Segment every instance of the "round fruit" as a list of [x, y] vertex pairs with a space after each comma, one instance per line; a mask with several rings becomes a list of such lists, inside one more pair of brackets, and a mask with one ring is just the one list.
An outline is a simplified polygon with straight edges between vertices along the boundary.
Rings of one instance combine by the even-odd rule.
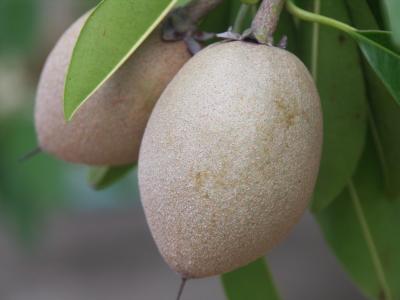
[[312, 79], [305, 67], [295, 56], [282, 49], [244, 42], [229, 42], [210, 46], [198, 54], [185, 65], [164, 91], [153, 112], [143, 138], [139, 160], [139, 181], [142, 200], [149, 225], [161, 253], [168, 264], [185, 278], [196, 278], [224, 273], [247, 264], [260, 257], [285, 237], [304, 211], [312, 194], [319, 167], [322, 142], [322, 119], [319, 97]]
[[73, 49], [87, 16], [87, 14], [70, 27], [61, 38], [48, 58], [41, 76], [37, 94], [35, 117], [36, 128], [39, 142], [41, 149], [67, 161], [92, 165], [122, 165], [137, 161], [141, 139], [150, 114], [156, 102], [164, 89], [177, 72], [191, 56], [184, 42], [162, 42], [160, 30], [155, 31], [139, 48], [132, 56], [81, 108], [76, 114], [71, 122], [65, 123], [63, 109], [63, 95], [65, 78]]

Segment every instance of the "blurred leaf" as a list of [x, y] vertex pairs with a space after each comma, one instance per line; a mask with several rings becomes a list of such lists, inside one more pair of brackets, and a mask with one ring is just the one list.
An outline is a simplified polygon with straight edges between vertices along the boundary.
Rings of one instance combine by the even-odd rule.
[[286, 10], [283, 10], [281, 14], [278, 26], [274, 36], [275, 42], [279, 42], [285, 35], [287, 38], [287, 45], [286, 49], [291, 52], [296, 54], [297, 52], [298, 54], [298, 46], [297, 35], [295, 26], [293, 18]]
[[246, 299], [257, 300], [279, 300], [280, 298], [274, 285], [272, 276], [269, 271], [264, 259], [264, 257], [246, 266], [234, 271], [221, 276], [222, 281], [226, 295], [229, 300], [242, 300]]
[[128, 175], [131, 170], [136, 166], [132, 164], [131, 165], [112, 167], [96, 167], [90, 168], [88, 176], [88, 181], [91, 187], [96, 190], [100, 190], [105, 189], [109, 187], [121, 179]]
[[364, 292], [375, 299], [380, 299], [392, 300], [400, 298], [400, 287], [399, 283], [400, 273], [400, 236], [399, 232], [400, 224], [400, 201], [394, 201], [384, 195], [382, 176], [380, 169], [379, 160], [371, 141], [367, 145], [361, 162], [353, 181], [350, 181], [349, 187], [326, 209], [318, 214], [318, 219], [328, 242], [347, 271]]
[[[373, 134], [374, 141], [381, 164], [381, 168], [385, 183], [385, 191], [390, 195], [400, 195], [400, 189], [400, 158], [400, 106], [396, 104], [393, 98], [377, 76], [369, 66], [365, 63], [365, 70], [366, 80], [368, 84], [368, 96], [370, 104], [370, 122]], [[349, 9], [352, 15], [353, 22], [360, 28], [379, 28], [370, 9], [364, 0], [353, 0], [348, 3]]]
[[190, 2], [192, 0], [178, 0], [176, 6], [184, 6]]
[[[233, 26], [235, 22], [237, 16], [239, 12], [239, 10], [242, 4], [242, 1], [240, 0], [230, 0], [231, 5], [230, 10], [230, 26]], [[243, 22], [242, 27], [243, 30], [242, 31], [246, 29], [251, 27], [251, 23], [253, 18], [251, 12], [249, 12], [246, 16]]]
[[397, 44], [400, 44], [400, 1], [398, 0], [385, 0], [383, 1], [385, 5], [387, 10], [387, 14], [389, 19], [390, 27], [393, 32], [393, 37]]
[[260, 0], [241, 0], [241, 2], [245, 4], [252, 5], [258, 4]]
[[140, 0], [127, 0], [123, 1], [103, 0], [96, 8], [88, 19], [75, 46], [66, 80], [64, 106], [65, 118], [71, 119], [76, 110], [120, 67], [141, 44], [176, 4], [177, 0], [160, 0], [156, 1]]
[[[327, 27], [319, 27], [318, 31], [314, 31], [314, 25], [307, 23], [300, 23], [300, 56], [314, 74], [321, 99], [324, 119], [324, 144], [320, 171], [316, 186], [312, 207], [313, 211], [319, 211], [326, 207], [343, 189], [354, 172], [363, 149], [367, 124], [366, 119], [366, 113], [367, 109], [364, 80], [357, 47], [355, 43], [341, 32], [335, 29]], [[342, 21], [349, 21], [349, 17], [343, 0], [326, 0], [320, 2], [321, 13]], [[303, 6], [312, 9], [313, 1], [306, 0], [302, 2]]]
[[204, 21], [200, 24], [200, 29], [204, 31], [209, 32], [217, 33], [226, 31], [230, 25], [229, 23], [230, 11], [231, 4], [230, 1], [225, 1], [220, 5], [208, 15], [205, 17]]
[[32, 45], [34, 35], [36, 27], [37, 15], [37, 8], [38, 4], [36, 0], [0, 0], [0, 53], [25, 50], [29, 50]]
[[28, 118], [24, 113], [20, 112], [18, 116], [0, 120], [0, 188], [2, 195], [0, 206], [1, 219], [6, 221], [14, 229], [15, 229], [24, 240], [31, 240], [35, 235], [42, 224], [44, 218], [51, 209], [62, 205], [65, 200], [65, 196], [64, 183], [65, 179], [61, 164], [44, 155], [39, 155], [20, 164], [18, 160], [24, 153], [34, 148], [36, 144], [34, 131], [31, 117]]
[[[379, 26], [379, 28], [383, 30], [387, 30], [387, 28], [385, 28], [385, 24], [383, 14], [382, 7], [381, 3], [382, 4], [381, 0], [367, 0], [370, 10]], [[351, 1], [347, 1], [347, 4], [349, 5], [353, 2]], [[363, 28], [366, 29], [371, 29], [375, 27], [369, 27], [367, 28]], [[364, 0], [362, 5], [366, 4]], [[360, 15], [362, 15], [361, 12]]]

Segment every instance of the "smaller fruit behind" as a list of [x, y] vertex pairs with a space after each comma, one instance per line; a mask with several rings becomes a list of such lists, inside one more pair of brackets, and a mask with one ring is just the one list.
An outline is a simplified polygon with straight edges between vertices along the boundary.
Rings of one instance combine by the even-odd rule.
[[151, 231], [161, 253], [171, 268], [186, 278], [198, 278], [224, 273], [247, 264], [260, 257], [284, 238], [303, 213], [312, 194], [318, 172], [322, 145], [322, 118], [319, 97], [311, 76], [297, 57], [282, 49], [245, 42], [228, 42], [210, 46], [193, 57], [181, 70], [164, 91], [151, 116], [142, 141], [139, 163], [139, 182], [142, 202]]
[[35, 122], [38, 139], [41, 149], [66, 161], [91, 165], [121, 165], [136, 162], [143, 133], [150, 114], [156, 102], [164, 89], [178, 71], [191, 56], [184, 42], [165, 42], [161, 40], [161, 31], [155, 30], [124, 65], [84, 104], [71, 121], [67, 123], [64, 119], [63, 108], [63, 97], [65, 78], [74, 47], [80, 32], [88, 16], [86, 14], [73, 24], [60, 39], [48, 58], [42, 73], [37, 92], [35, 112]]

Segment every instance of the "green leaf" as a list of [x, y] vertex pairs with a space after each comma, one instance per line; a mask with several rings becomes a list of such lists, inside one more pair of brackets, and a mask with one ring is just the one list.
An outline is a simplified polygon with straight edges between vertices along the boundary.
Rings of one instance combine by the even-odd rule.
[[[375, 145], [381, 164], [381, 168], [385, 183], [385, 190], [387, 194], [395, 196], [400, 195], [400, 164], [398, 163], [400, 160], [400, 108], [396, 103], [381, 81], [369, 66], [365, 62], [365, 75], [368, 86], [368, 95], [370, 106], [370, 113], [369, 117]], [[378, 28], [378, 25], [371, 10], [364, 0], [351, 0], [348, 4], [354, 24], [361, 28]]]
[[400, 287], [399, 283], [400, 273], [400, 236], [399, 232], [400, 224], [400, 202], [386, 196], [383, 191], [384, 187], [380, 170], [379, 160], [371, 141], [367, 146], [354, 180], [349, 182], [349, 187], [326, 209], [318, 214], [318, 219], [328, 242], [343, 265], [352, 278], [362, 289], [365, 293], [375, 299], [381, 299], [392, 300], [400, 298]]
[[[230, 10], [230, 25], [233, 26], [234, 26], [236, 19], [242, 4], [243, 4], [241, 0], [230, 0], [231, 5]], [[248, 12], [243, 20], [242, 24], [241, 25], [241, 31], [245, 31], [244, 30], [251, 27], [251, 23], [253, 18], [251, 13], [249, 12]]]
[[264, 259], [262, 258], [244, 267], [221, 276], [222, 281], [226, 295], [229, 300], [243, 300], [247, 299], [256, 300], [279, 300], [280, 298], [274, 285], [272, 276], [269, 271]]
[[90, 168], [88, 176], [88, 181], [91, 187], [92, 187], [96, 190], [102, 190], [107, 188], [123, 178], [130, 173], [133, 169], [136, 166], [132, 164], [130, 165], [111, 167], [96, 167]]
[[224, 1], [224, 2], [206, 16], [200, 25], [200, 29], [207, 32], [212, 32], [217, 33], [226, 31], [230, 25], [229, 23], [230, 13], [231, 1]]
[[176, 6], [184, 6], [188, 4], [191, 0], [178, 0]]
[[393, 37], [397, 44], [400, 44], [400, 1], [396, 0], [385, 0], [383, 1], [386, 7], [389, 20], [390, 26], [393, 32]]
[[[311, 208], [315, 211], [320, 211], [339, 195], [353, 174], [363, 150], [367, 125], [366, 118], [367, 107], [364, 80], [360, 63], [360, 58], [356, 43], [341, 32], [333, 28], [319, 26], [301, 22], [299, 30], [300, 44], [300, 56], [313, 73], [320, 94], [324, 120], [324, 143], [320, 171]], [[333, 18], [348, 22], [349, 18], [345, 4], [343, 0], [325, 0], [320, 2], [320, 12]], [[306, 7], [312, 9], [312, 1], [304, 1]]]
[[363, 53], [367, 60], [386, 86], [396, 101], [400, 104], [400, 82], [397, 77], [400, 71], [400, 53], [393, 44], [390, 39], [390, 32], [369, 30], [365, 31], [356, 29], [347, 24], [325, 16], [306, 11], [298, 7], [293, 0], [288, 0], [288, 8], [290, 12], [301, 19], [326, 25], [341, 30], [345, 32], [357, 41]]
[[291, 15], [285, 10], [283, 10], [281, 14], [278, 26], [274, 37], [275, 41], [280, 41], [285, 35], [287, 38], [287, 45], [286, 49], [291, 52], [293, 53], [297, 53], [298, 44], [295, 24], [292, 15]]
[[141, 0], [127, 0], [121, 1], [103, 0], [91, 14], [82, 30], [75, 47], [66, 79], [64, 101], [64, 111], [66, 119], [71, 119], [79, 107], [117, 70], [142, 43], [175, 5], [178, 0], [159, 0], [155, 1]]
[[385, 183], [385, 192], [391, 196], [400, 196], [400, 136], [400, 108], [389, 93], [371, 68], [367, 66], [365, 70], [366, 74], [366, 79], [369, 86], [368, 92], [369, 97], [371, 118], [370, 122], [373, 133], [376, 150], [377, 149], [382, 172]]
[[[366, 4], [364, 0], [363, 3], [363, 5], [368, 5], [373, 16], [378, 24], [380, 29], [384, 30], [388, 30], [387, 29], [385, 25], [386, 22], [384, 20], [382, 7], [381, 2], [381, 0], [367, 0], [367, 2]], [[347, 3], [348, 5], [352, 4], [352, 1], [347, 1]], [[367, 27], [369, 28], [364, 28], [366, 29], [370, 29], [374, 27]], [[362, 15], [361, 13], [360, 16]], [[360, 25], [355, 25], [358, 26]]]
[[352, 34], [357, 41], [364, 55], [369, 63], [383, 82], [396, 101], [400, 104], [400, 83], [399, 79], [400, 69], [400, 55], [398, 51], [391, 42], [391, 36], [389, 32], [383, 31], [372, 31], [374, 30], [365, 31], [357, 30]]
[[260, 0], [242, 0], [240, 1], [244, 4], [253, 5], [258, 4]]

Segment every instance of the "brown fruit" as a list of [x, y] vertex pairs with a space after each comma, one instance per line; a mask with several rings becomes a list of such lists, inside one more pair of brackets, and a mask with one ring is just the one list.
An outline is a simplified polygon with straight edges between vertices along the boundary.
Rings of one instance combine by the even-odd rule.
[[322, 119], [319, 97], [312, 79], [304, 65], [293, 55], [283, 49], [243, 42], [229, 42], [211, 46], [200, 52], [185, 65], [165, 90], [154, 109], [143, 138], [139, 161], [139, 181], [142, 200], [149, 225], [161, 253], [170, 267], [189, 279], [220, 274], [245, 265], [260, 257], [285, 237], [304, 211], [312, 194], [318, 172], [322, 142]]
[[71, 58], [74, 45], [87, 17], [87, 14], [72, 25], [61, 38], [48, 58], [42, 73], [37, 93], [35, 117], [36, 128], [40, 147], [45, 151], [67, 161], [92, 165], [122, 165], [137, 161], [140, 143], [147, 121], [156, 102], [164, 89], [177, 72], [191, 56], [183, 42], [166, 43], [161, 40], [160, 30], [156, 30], [139, 48], [132, 56], [81, 108], [76, 114], [71, 122], [65, 123], [63, 111], [63, 92], [66, 73]]

